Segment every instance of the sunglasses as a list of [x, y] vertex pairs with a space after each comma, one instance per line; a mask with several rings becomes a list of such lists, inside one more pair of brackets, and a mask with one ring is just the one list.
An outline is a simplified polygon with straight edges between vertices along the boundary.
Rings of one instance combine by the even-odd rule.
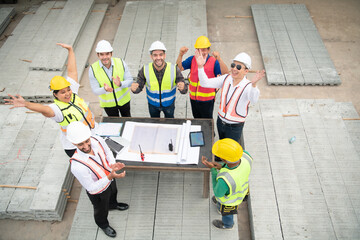
[[240, 65], [234, 64], [236, 63], [231, 63], [231, 68], [237, 67], [236, 68], [237, 70], [241, 70], [242, 66]]

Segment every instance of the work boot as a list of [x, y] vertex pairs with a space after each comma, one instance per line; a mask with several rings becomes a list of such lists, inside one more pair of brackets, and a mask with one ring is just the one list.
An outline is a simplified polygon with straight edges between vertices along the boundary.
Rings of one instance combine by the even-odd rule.
[[213, 195], [211, 199], [213, 204], [217, 205], [218, 202], [217, 201], [215, 195], [214, 197]]
[[103, 228], [102, 229], [107, 236], [114, 238], [116, 237], [116, 232], [111, 226], [107, 226], [109, 227]]
[[217, 228], [219, 229], [230, 230], [234, 227], [232, 226], [228, 228], [226, 228], [223, 223], [222, 220], [213, 220], [212, 224]]

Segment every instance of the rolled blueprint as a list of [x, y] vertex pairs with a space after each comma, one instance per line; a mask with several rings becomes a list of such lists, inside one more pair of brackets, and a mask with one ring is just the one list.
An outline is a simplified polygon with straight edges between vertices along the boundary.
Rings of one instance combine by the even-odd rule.
[[177, 162], [181, 163], [182, 162], [186, 162], [187, 159], [188, 149], [190, 146], [189, 139], [189, 135], [191, 128], [191, 121], [187, 119], [186, 123], [183, 123], [181, 133], [181, 135], [179, 147], [178, 160]]

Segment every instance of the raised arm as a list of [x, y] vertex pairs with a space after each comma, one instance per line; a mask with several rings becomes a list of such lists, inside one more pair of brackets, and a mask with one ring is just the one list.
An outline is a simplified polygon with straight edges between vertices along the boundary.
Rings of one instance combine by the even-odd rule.
[[220, 56], [220, 53], [216, 51], [215, 50], [212, 54], [219, 63], [220, 65], [221, 73], [222, 75], [225, 74], [229, 73], [229, 70], [227, 66], [224, 62]]
[[12, 109], [18, 107], [24, 107], [30, 110], [40, 113], [46, 117], [53, 117], [56, 115], [55, 114], [52, 109], [48, 106], [37, 103], [34, 103], [26, 101], [23, 97], [19, 95], [13, 96], [9, 94], [7, 95], [11, 98], [9, 99], [4, 99], [6, 103], [4, 104], [9, 105], [13, 105], [13, 106], [9, 108]]
[[58, 43], [56, 44], [68, 50], [68, 55], [67, 72], [67, 76], [71, 78], [77, 82], [78, 82], [78, 75], [77, 70], [76, 59], [75, 54], [73, 49], [70, 45], [62, 43]]
[[182, 59], [183, 55], [187, 53], [188, 49], [188, 48], [184, 46], [180, 48], [180, 51], [178, 57], [176, 61], [176, 63], [180, 70], [183, 71], [184, 69], [182, 65]]

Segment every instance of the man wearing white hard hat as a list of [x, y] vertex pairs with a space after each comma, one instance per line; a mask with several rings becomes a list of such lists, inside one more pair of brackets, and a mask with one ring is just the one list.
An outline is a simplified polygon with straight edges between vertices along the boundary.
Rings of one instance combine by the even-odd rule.
[[116, 231], [110, 226], [107, 218], [108, 216], [108, 211], [114, 209], [122, 211], [128, 209], [128, 203], [117, 203], [117, 191], [116, 182], [114, 179], [125, 177], [126, 172], [118, 173], [117, 172], [126, 166], [122, 163], [116, 163], [112, 152], [102, 138], [97, 136], [91, 136], [91, 130], [81, 122], [71, 122], [67, 129], [67, 139], [74, 144], [77, 148], [74, 155], [70, 160], [71, 166], [71, 171], [85, 189], [89, 198], [93, 205], [95, 222], [104, 232], [108, 237], [116, 237]]
[[101, 107], [103, 107], [108, 116], [120, 116], [119, 111], [122, 117], [131, 117], [130, 108], [130, 87], [133, 81], [133, 79], [125, 62], [120, 58], [116, 58], [112, 57], [113, 48], [109, 42], [105, 40], [99, 41], [95, 50], [99, 59], [99, 60], [92, 64], [89, 70], [89, 78], [91, 87], [94, 94], [98, 95]]
[[174, 118], [175, 102], [176, 89], [177, 87], [181, 94], [187, 94], [187, 86], [184, 81], [184, 79], [180, 70], [177, 66], [165, 61], [166, 55], [166, 49], [164, 44], [160, 41], [156, 41], [151, 44], [149, 51], [153, 62], [143, 66], [139, 71], [136, 83], [133, 83], [131, 87], [132, 92], [136, 94], [142, 91], [142, 90], [146, 84], [146, 91], [147, 95], [149, 112], [151, 117], [158, 118], [160, 117], [160, 113], [163, 112], [166, 118]]
[[198, 74], [200, 83], [203, 87], [216, 88], [221, 88], [221, 94], [220, 105], [218, 113], [217, 124], [219, 139], [230, 138], [238, 142], [241, 137], [243, 128], [248, 111], [248, 107], [250, 103], [256, 103], [259, 98], [260, 92], [257, 86], [258, 81], [262, 79], [265, 75], [265, 70], [259, 71], [255, 74], [251, 80], [248, 80], [246, 76], [251, 68], [251, 59], [249, 55], [243, 52], [238, 54], [233, 60], [230, 74], [226, 74], [218, 77], [208, 79], [203, 67], [206, 61], [199, 51], [196, 51], [195, 55], [198, 66]]

